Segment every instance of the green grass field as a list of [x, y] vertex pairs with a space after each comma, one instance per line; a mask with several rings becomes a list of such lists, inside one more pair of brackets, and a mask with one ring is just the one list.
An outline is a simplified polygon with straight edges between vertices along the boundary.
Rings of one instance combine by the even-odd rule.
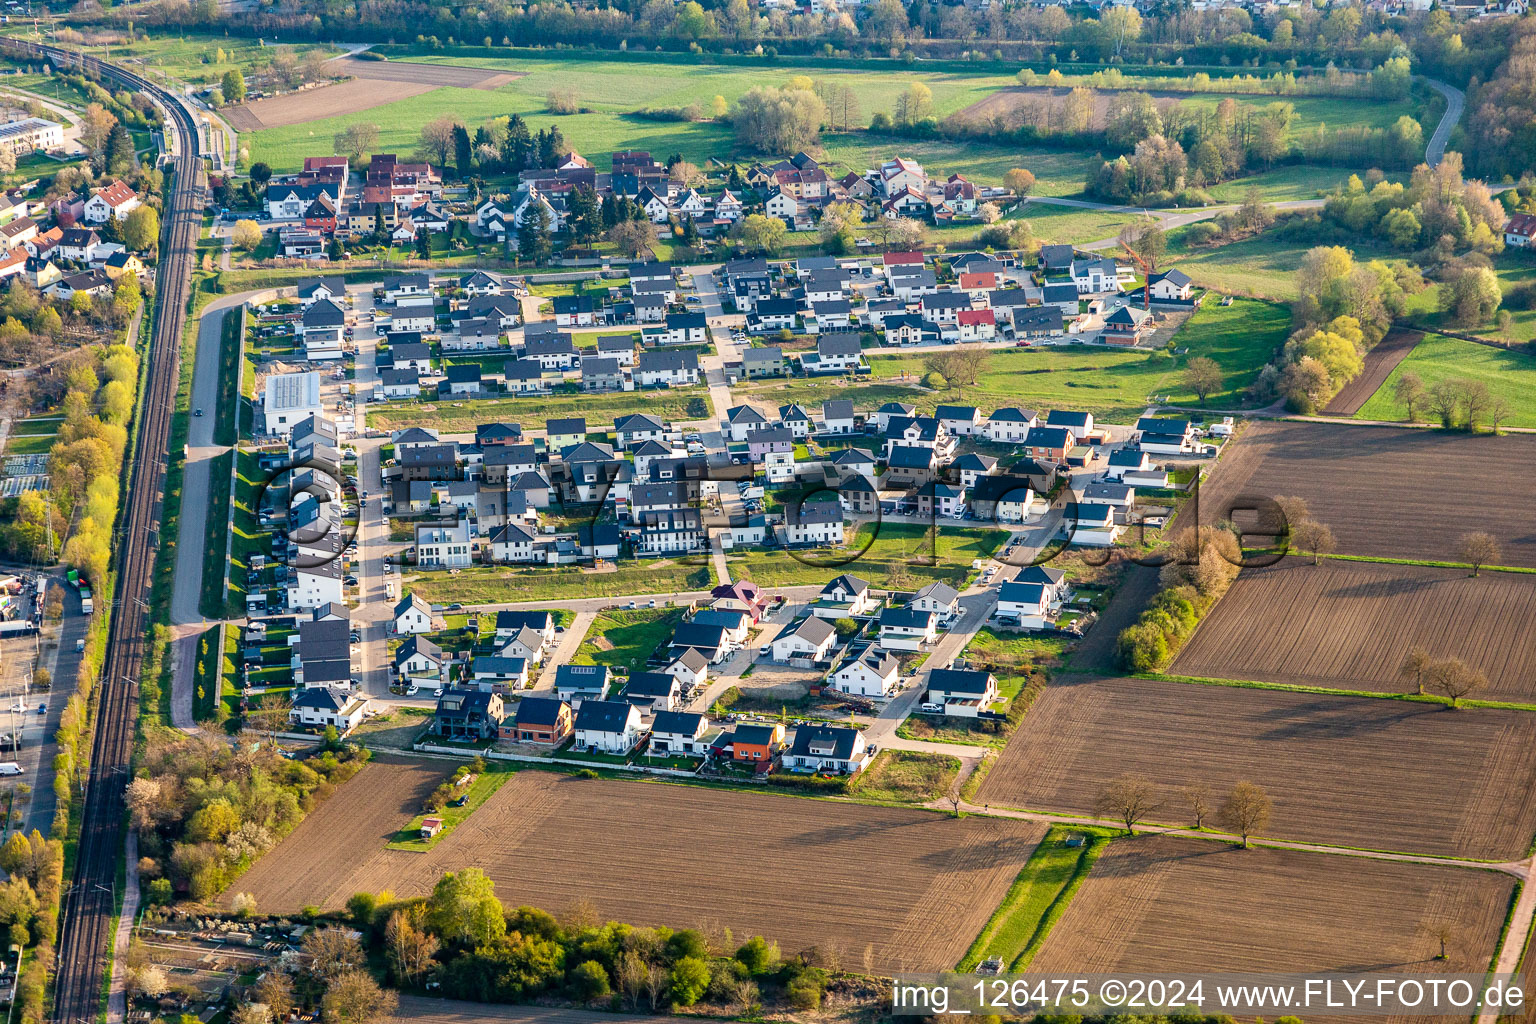
[[[1002, 961], [1004, 971], [1022, 971], [1042, 945], [1110, 838], [1108, 829], [1052, 826], [956, 969], [968, 973], [983, 960], [996, 957]], [[1080, 846], [1066, 846], [1068, 836], [1081, 837]]]
[[763, 587], [821, 584], [844, 572], [862, 577], [878, 588], [913, 589], [937, 580], [958, 587], [971, 572], [971, 561], [993, 554], [1007, 536], [1006, 531], [991, 529], [940, 529], [935, 540], [922, 525], [886, 522], [861, 524], [844, 549], [801, 551], [755, 551], [731, 558], [732, 575], [749, 577]]
[[923, 803], [945, 796], [950, 790], [961, 766], [960, 759], [948, 755], [888, 749], [881, 752], [856, 780], [854, 791], [859, 798], [884, 802]]
[[[1393, 388], [1404, 373], [1416, 373], [1426, 385], [1448, 378], [1466, 378], [1484, 382], [1492, 395], [1505, 399], [1512, 411], [1504, 426], [1536, 427], [1536, 357], [1524, 352], [1503, 350], [1472, 342], [1430, 334], [1421, 341], [1355, 415], [1356, 419], [1401, 420], [1406, 412], [1393, 400]], [[1421, 411], [1417, 414], [1422, 418], [1427, 414]]]
[[[342, 52], [338, 47], [309, 43], [288, 44], [266, 43], [254, 38], [240, 38], [209, 34], [180, 34], [176, 37], [164, 36], [136, 39], [133, 43], [90, 48], [91, 54], [114, 60], [129, 58], [143, 62], [157, 72], [194, 84], [208, 84], [218, 82], [227, 70], [237, 68], [248, 75], [255, 69], [269, 65], [279, 45], [286, 45], [300, 58], [310, 50], [321, 49], [329, 55]], [[224, 62], [216, 63], [217, 52], [221, 48], [225, 54]]]
[[[488, 763], [469, 785], [467, 802], [460, 807], [446, 806], [440, 811], [418, 815], [390, 841], [385, 844], [388, 849], [415, 852], [426, 852], [436, 845], [490, 798], [517, 770], [516, 766], [496, 761]], [[423, 839], [420, 835], [421, 822], [428, 816], [442, 820], [442, 830], [430, 839]]]
[[641, 564], [628, 563], [612, 572], [584, 572], [572, 567], [549, 568], [473, 567], [451, 576], [444, 572], [425, 573], [410, 580], [408, 589], [432, 603], [494, 604], [513, 601], [566, 600], [590, 597], [620, 597], [708, 590], [716, 581], [710, 565], [653, 561]]
[[[1121, 351], [1089, 346], [1050, 346], [994, 352], [977, 386], [954, 391], [927, 393], [890, 385], [856, 385], [835, 396], [853, 398], [861, 406], [876, 395], [860, 396], [857, 392], [883, 390], [930, 411], [936, 404], [962, 402], [990, 410], [998, 406], [1020, 404], [1040, 410], [1056, 408], [1088, 411], [1114, 422], [1127, 422], [1144, 409], [1153, 395], [1166, 396], [1173, 404], [1197, 404], [1197, 399], [1183, 388], [1179, 375], [1189, 359], [1206, 355], [1216, 360], [1226, 376], [1223, 390], [1207, 399], [1212, 408], [1240, 403], [1242, 392], [1290, 331], [1289, 310], [1271, 303], [1239, 299], [1228, 307], [1209, 298], [1175, 336], [1175, 343], [1190, 350], [1186, 355], [1170, 356], [1161, 351]], [[877, 378], [891, 378], [906, 374], [915, 381], [924, 375], [922, 355], [871, 354], [868, 358]]]
[[682, 609], [657, 608], [628, 611], [611, 611], [597, 615], [572, 660], [572, 664], [601, 665], [633, 671], [642, 670], [653, 651], [665, 645], [682, 617]]

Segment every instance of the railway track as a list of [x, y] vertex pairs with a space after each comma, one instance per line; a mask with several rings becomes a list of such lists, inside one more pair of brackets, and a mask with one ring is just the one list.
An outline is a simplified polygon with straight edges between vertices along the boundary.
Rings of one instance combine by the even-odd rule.
[[52, 1019], [63, 1022], [94, 1022], [102, 1008], [105, 974], [114, 919], [117, 870], [124, 846], [124, 793], [129, 777], [140, 675], [148, 643], [148, 600], [159, 537], [167, 449], [174, 410], [180, 348], [204, 199], [198, 126], [192, 114], [175, 96], [138, 75], [89, 56], [45, 45], [16, 41], [6, 45], [60, 64], [89, 69], [104, 78], [155, 97], [170, 114], [168, 129], [177, 133], [173, 180], [167, 194], [142, 416], [126, 489], [128, 505], [116, 539], [117, 573], [113, 616], [100, 683], [78, 854], [63, 904]]

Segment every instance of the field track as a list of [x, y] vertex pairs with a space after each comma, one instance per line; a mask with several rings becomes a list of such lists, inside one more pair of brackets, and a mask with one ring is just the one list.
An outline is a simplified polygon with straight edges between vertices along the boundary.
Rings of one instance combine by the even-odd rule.
[[1198, 628], [1169, 671], [1174, 674], [1397, 693], [1413, 691], [1413, 684], [1400, 679], [1398, 669], [1408, 651], [1418, 644], [1436, 657], [1460, 657], [1487, 674], [1490, 685], [1474, 697], [1526, 702], [1536, 700], [1536, 575], [1486, 572], [1474, 579], [1466, 570], [1336, 561], [1317, 566], [1298, 559], [1288, 559], [1277, 567], [1246, 570]]
[[[1243, 849], [1199, 840], [1144, 835], [1110, 843], [1030, 967], [1031, 972], [1171, 973], [1180, 971], [1448, 973], [1485, 971], [1496, 944], [1516, 880], [1497, 873], [1428, 865], [1402, 864], [1276, 849]], [[1434, 960], [1439, 948], [1431, 929], [1451, 923], [1455, 936], [1445, 961]], [[1381, 1022], [1397, 1018], [1361, 1018]]]
[[1326, 416], [1353, 416], [1385, 382], [1392, 372], [1423, 339], [1423, 332], [1394, 328], [1365, 356], [1363, 371], [1334, 397], [1323, 411]]
[[254, 893], [259, 907], [280, 914], [311, 904], [334, 910], [355, 892], [389, 889], [400, 896], [424, 895], [445, 871], [480, 866], [494, 879], [503, 902], [538, 906], [558, 913], [586, 899], [605, 917], [641, 925], [666, 925], [771, 937], [789, 954], [815, 944], [836, 949], [844, 964], [861, 970], [866, 960], [876, 969], [941, 969], [958, 961], [1033, 850], [1044, 828], [1030, 823], [979, 818], [957, 820], [928, 812], [650, 783], [586, 780], [533, 770], [518, 773], [461, 826], [426, 854], [385, 850], [382, 836], [403, 824], [401, 799], [370, 805], [367, 794], [393, 791], [394, 776], [380, 782], [371, 764], [306, 819], [280, 846], [256, 863], [234, 888]]
[[1501, 564], [1536, 568], [1536, 530], [1531, 509], [1536, 508], [1536, 435], [1470, 435], [1429, 430], [1292, 421], [1253, 422], [1224, 455], [1200, 494], [1200, 522], [1215, 523], [1246, 498], [1304, 497], [1313, 516], [1333, 529], [1339, 553], [1371, 557], [1456, 561], [1459, 537], [1470, 531], [1489, 531], [1502, 544]]
[[1266, 790], [1275, 807], [1266, 835], [1280, 839], [1434, 855], [1502, 860], [1525, 856], [1536, 828], [1536, 714], [1471, 708], [1453, 712], [1438, 705], [1147, 680], [1063, 677], [1045, 688], [989, 774], [974, 802], [1044, 811], [1092, 813], [1097, 795], [1112, 779], [1128, 774], [1147, 778], [1158, 788], [1162, 806], [1149, 820], [1184, 825], [1191, 821], [1182, 788], [1203, 783], [1218, 797], [1240, 780], [1252, 781]]

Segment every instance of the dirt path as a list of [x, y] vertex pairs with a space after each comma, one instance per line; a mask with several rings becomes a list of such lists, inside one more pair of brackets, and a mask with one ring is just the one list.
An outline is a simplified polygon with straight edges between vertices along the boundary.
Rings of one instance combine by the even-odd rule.
[[173, 673], [171, 708], [172, 725], [190, 736], [201, 732], [196, 723], [194, 712], [196, 663], [198, 638], [201, 634], [197, 632], [190, 632], [176, 640], [172, 647]]
[[1324, 415], [1353, 416], [1385, 382], [1392, 372], [1423, 339], [1423, 333], [1415, 330], [1393, 329], [1365, 357], [1363, 371], [1333, 398], [1323, 411]]
[[553, 691], [558, 668], [568, 663], [574, 657], [596, 617], [596, 611], [590, 610], [577, 611], [571, 623], [565, 630], [554, 651], [549, 655], [540, 671], [539, 680], [533, 690], [540, 691]]

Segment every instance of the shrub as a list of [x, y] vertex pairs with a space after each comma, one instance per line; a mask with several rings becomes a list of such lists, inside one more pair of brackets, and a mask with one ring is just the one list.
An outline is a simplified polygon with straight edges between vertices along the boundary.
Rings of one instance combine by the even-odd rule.
[[823, 985], [813, 974], [807, 973], [793, 979], [786, 986], [786, 997], [794, 1008], [801, 1010], [809, 1010], [819, 1008], [823, 993]]
[[734, 958], [744, 966], [750, 974], [756, 975], [764, 973], [776, 965], [779, 959], [779, 951], [777, 945], [769, 942], [760, 936], [754, 936], [741, 946], [737, 951]]
[[572, 970], [570, 983], [573, 996], [582, 1001], [590, 1001], [607, 997], [611, 994], [611, 987], [607, 971], [601, 964], [594, 960], [588, 960], [579, 964]]

